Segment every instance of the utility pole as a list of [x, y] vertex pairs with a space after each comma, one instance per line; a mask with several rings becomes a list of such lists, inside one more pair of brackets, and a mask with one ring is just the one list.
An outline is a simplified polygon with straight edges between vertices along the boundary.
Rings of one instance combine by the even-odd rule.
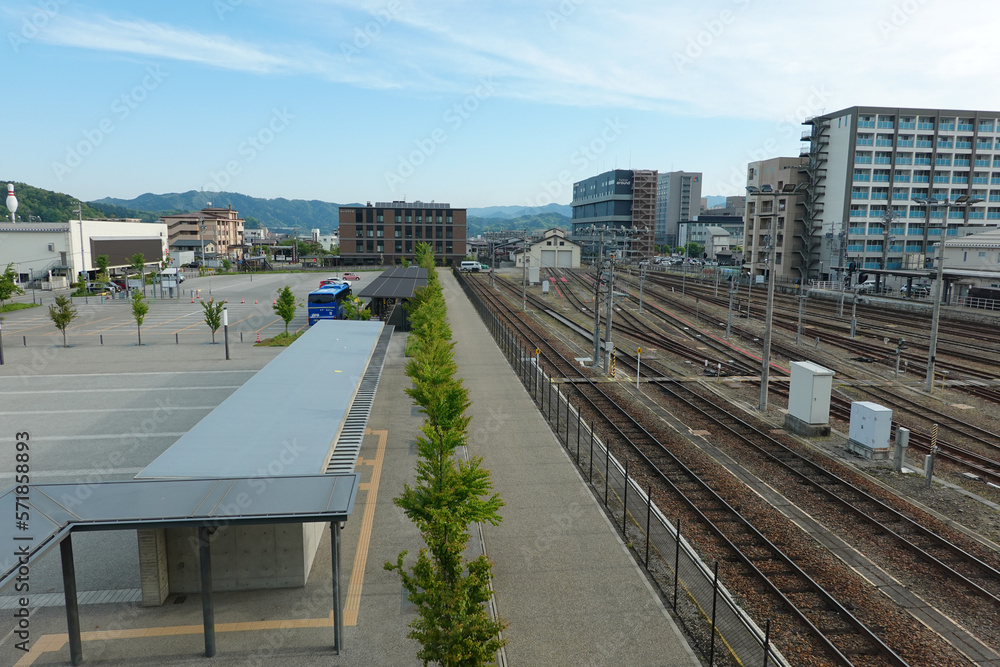
[[[600, 240], [596, 250], [596, 263], [597, 271], [595, 285], [595, 290], [593, 303], [594, 319], [594, 332], [593, 336], [594, 352], [592, 367], [597, 368], [600, 366], [600, 293], [603, 259], [604, 229], [602, 228], [600, 232]], [[591, 227], [592, 236], [595, 228]]]
[[640, 314], [642, 313], [643, 301], [643, 296], [644, 282], [645, 282], [648, 265], [641, 265], [640, 268], [640, 279], [639, 302], [639, 306], [638, 310]]
[[522, 259], [522, 312], [526, 311], [526, 297], [527, 275], [527, 261], [528, 257], [527, 238], [527, 232], [525, 229], [523, 236]]

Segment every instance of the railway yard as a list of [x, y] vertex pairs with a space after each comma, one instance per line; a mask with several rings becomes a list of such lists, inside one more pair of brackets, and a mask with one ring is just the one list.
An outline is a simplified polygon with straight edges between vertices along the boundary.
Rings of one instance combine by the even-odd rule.
[[[657, 508], [679, 530], [705, 563], [715, 564], [718, 579], [790, 665], [1000, 665], [1000, 352], [996, 344], [997, 319], [981, 311], [944, 308], [940, 322], [935, 366], [942, 372], [930, 393], [924, 383], [931, 328], [930, 304], [898, 299], [816, 291], [775, 295], [766, 410], [759, 409], [765, 293], [763, 286], [733, 288], [713, 277], [650, 272], [643, 280], [620, 270], [615, 277], [613, 380], [588, 362], [593, 353], [595, 274], [586, 270], [542, 269], [551, 288], [544, 296], [536, 286], [523, 295], [519, 275], [462, 275], [460, 279], [483, 315], [493, 319], [493, 333], [516, 367], [533, 394], [542, 377], [567, 402], [564, 409], [540, 392], [542, 410], [547, 399], [551, 423], [578, 462], [584, 421]], [[810, 361], [835, 372], [828, 437], [802, 438], [784, 429], [790, 361]], [[895, 473], [888, 462], [865, 460], [845, 450], [852, 401], [870, 401], [893, 410], [893, 426], [911, 430], [904, 473]], [[626, 513], [611, 517], [675, 614], [707, 617], [707, 610], [680, 607], [670, 556], [649, 552], [649, 517], [625, 500]], [[738, 651], [720, 647], [710, 629], [709, 653], [716, 664], [739, 664]], [[928, 489], [923, 471], [924, 454], [935, 452], [934, 480]], [[680, 619], [690, 634], [699, 635], [699, 623]], [[599, 320], [604, 331], [605, 305], [601, 301]]]

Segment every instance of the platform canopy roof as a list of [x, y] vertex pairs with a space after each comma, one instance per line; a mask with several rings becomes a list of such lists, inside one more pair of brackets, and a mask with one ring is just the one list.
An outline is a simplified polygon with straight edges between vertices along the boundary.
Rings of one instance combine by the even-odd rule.
[[21, 566], [27, 565], [56, 545], [71, 531], [88, 531], [195, 526], [211, 526], [291, 522], [346, 521], [352, 512], [360, 476], [352, 472], [348, 474], [278, 477], [251, 477], [218, 479], [138, 480], [41, 484], [13, 488], [0, 496], [0, 511], [13, 518], [18, 512], [26, 518], [0, 523], [0, 589], [17, 576]]
[[427, 285], [427, 270], [419, 267], [395, 267], [385, 271], [360, 291], [357, 296], [384, 299], [388, 298], [409, 299], [415, 297], [415, 291]]

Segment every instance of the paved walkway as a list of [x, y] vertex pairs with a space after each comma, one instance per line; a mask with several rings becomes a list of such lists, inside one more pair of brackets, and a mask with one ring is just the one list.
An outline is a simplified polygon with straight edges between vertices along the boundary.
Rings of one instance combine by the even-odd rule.
[[498, 611], [508, 622], [506, 655], [511, 665], [698, 665], [693, 655], [573, 465], [520, 383], [451, 273], [441, 271], [458, 366], [472, 401], [469, 452], [483, 458], [506, 505], [501, 511], [504, 520], [498, 527], [484, 527], [487, 554], [495, 561], [494, 580]]

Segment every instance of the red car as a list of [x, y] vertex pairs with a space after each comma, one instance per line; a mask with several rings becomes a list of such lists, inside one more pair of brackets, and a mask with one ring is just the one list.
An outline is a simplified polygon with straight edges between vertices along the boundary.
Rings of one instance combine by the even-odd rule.
[[343, 279], [345, 280], [352, 281], [356, 281], [361, 279], [360, 276], [354, 273], [344, 273], [343, 275]]
[[340, 284], [344, 282], [344, 279], [339, 278], [335, 277], [330, 277], [320, 281], [319, 288], [322, 288], [326, 286], [330, 286]]

